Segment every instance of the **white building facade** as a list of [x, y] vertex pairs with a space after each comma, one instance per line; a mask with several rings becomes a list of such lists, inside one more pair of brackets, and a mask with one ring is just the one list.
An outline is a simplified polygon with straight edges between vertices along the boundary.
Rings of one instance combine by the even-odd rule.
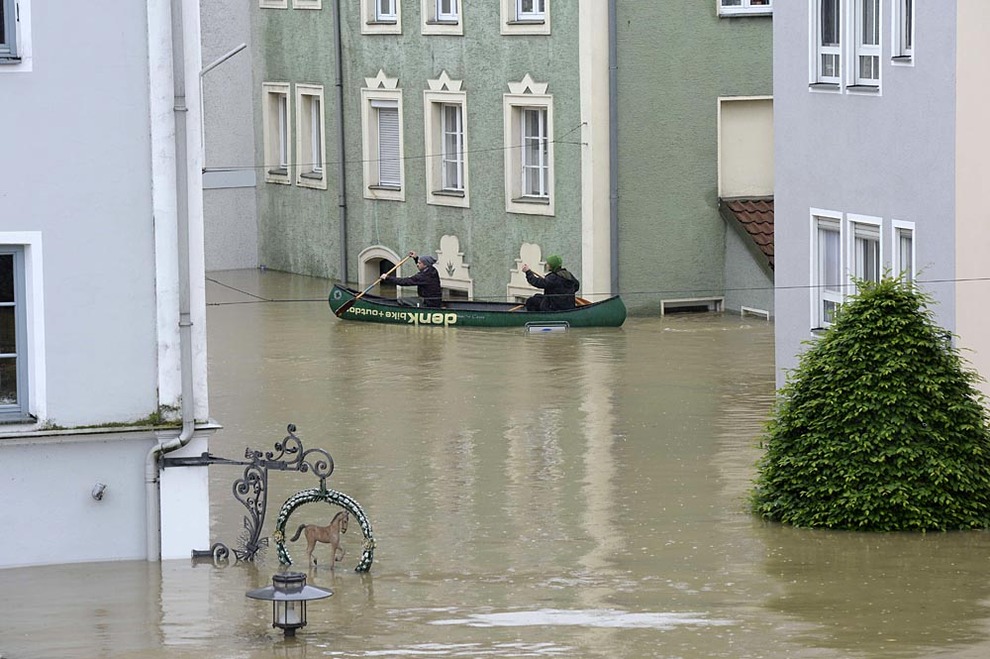
[[[111, 1], [98, 13], [85, 3], [46, 3], [39, 0], [1, 0], [0, 99], [4, 157], [0, 161], [0, 499], [0, 525], [6, 530], [0, 548], [0, 567], [104, 560], [178, 558], [209, 544], [207, 468], [160, 469], [160, 456], [177, 449], [188, 455], [202, 454], [216, 426], [208, 420], [199, 92], [200, 48], [198, 3], [185, 0]], [[98, 43], [99, 57], [88, 56]]]

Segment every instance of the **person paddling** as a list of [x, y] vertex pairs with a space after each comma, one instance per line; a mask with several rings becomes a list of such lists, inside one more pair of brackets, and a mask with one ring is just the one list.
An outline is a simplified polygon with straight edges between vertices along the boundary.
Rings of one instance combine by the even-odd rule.
[[409, 255], [417, 264], [418, 272], [410, 277], [397, 277], [392, 274], [382, 275], [380, 279], [385, 283], [402, 286], [416, 286], [423, 307], [438, 308], [442, 306], [442, 290], [439, 273], [434, 266], [436, 258], [429, 255], [418, 256], [414, 251], [410, 251]]
[[523, 264], [521, 269], [525, 273], [527, 280], [530, 285], [544, 290], [544, 294], [535, 294], [526, 300], [526, 311], [552, 311], [574, 309], [576, 305], [575, 295], [580, 286], [579, 281], [568, 271], [562, 267], [562, 260], [560, 256], [552, 255], [547, 257], [546, 264], [549, 271], [544, 277], [534, 273], [527, 264]]

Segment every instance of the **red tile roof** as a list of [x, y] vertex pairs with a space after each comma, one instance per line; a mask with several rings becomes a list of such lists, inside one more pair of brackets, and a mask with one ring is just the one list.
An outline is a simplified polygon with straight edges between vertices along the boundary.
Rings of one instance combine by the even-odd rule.
[[723, 215], [727, 220], [730, 215], [752, 240], [766, 258], [770, 268], [774, 269], [774, 203], [773, 198], [737, 198], [720, 200], [720, 207], [724, 210]]

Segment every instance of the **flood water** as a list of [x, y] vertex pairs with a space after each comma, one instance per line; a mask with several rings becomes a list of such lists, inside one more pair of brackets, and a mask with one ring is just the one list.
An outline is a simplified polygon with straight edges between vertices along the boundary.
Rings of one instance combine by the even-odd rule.
[[[370, 517], [377, 544], [370, 573], [354, 573], [363, 540], [353, 520], [342, 544], [347, 554], [335, 570], [307, 567], [302, 541], [286, 545], [312, 584], [334, 589], [334, 597], [309, 604], [309, 625], [292, 641], [270, 627], [270, 606], [244, 597], [245, 591], [268, 584], [279, 566], [273, 547], [251, 564], [182, 561], [102, 563], [0, 571], [0, 657], [50, 657], [986, 657], [990, 649], [990, 533], [876, 535], [794, 529], [762, 523], [747, 512], [746, 498], [759, 452], [758, 438], [773, 399], [773, 327], [760, 319], [705, 314], [629, 319], [622, 328], [531, 334], [515, 329], [437, 329], [339, 321], [327, 309], [328, 281], [270, 272], [235, 271], [210, 274], [208, 317], [212, 414], [224, 427], [210, 447], [213, 454], [239, 460], [247, 447], [270, 451], [292, 422], [306, 448], [324, 447], [337, 463], [328, 485], [353, 497]], [[230, 494], [240, 467], [211, 466], [211, 517], [213, 538], [236, 547], [245, 510]], [[289, 495], [319, 485], [312, 474], [272, 471], [266, 532], [271, 534], [278, 509]], [[303, 522], [326, 524], [334, 510], [326, 504], [305, 504], [291, 517], [289, 529]], [[328, 565], [326, 547], [315, 552]]]

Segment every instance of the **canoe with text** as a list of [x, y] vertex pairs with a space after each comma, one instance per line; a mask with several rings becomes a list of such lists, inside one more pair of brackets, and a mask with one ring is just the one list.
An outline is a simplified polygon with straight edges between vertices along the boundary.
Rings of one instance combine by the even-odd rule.
[[365, 295], [357, 299], [358, 291], [335, 284], [329, 296], [330, 309], [335, 313], [349, 301], [354, 300], [349, 308], [340, 315], [340, 319], [379, 323], [452, 327], [524, 327], [528, 325], [557, 324], [573, 327], [620, 327], [626, 318], [626, 308], [620, 297], [616, 296], [600, 301], [579, 306], [572, 310], [543, 312], [525, 311], [519, 303], [458, 300], [444, 301], [442, 309], [416, 307], [413, 301]]

